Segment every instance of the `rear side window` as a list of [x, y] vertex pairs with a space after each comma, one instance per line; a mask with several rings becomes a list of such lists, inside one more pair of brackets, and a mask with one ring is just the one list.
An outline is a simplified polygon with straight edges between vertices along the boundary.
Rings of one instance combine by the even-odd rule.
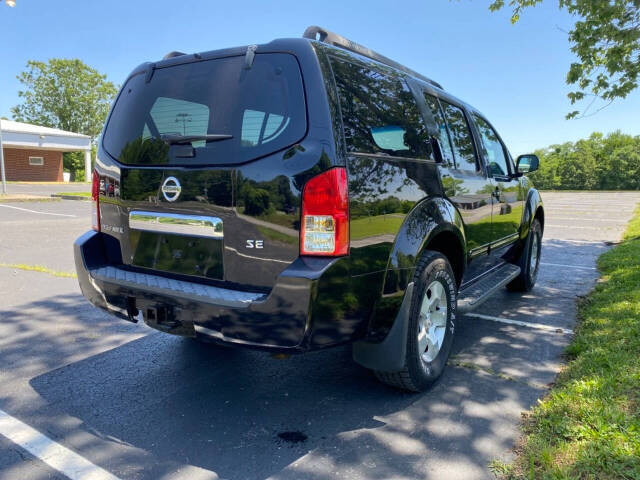
[[477, 162], [471, 134], [465, 115], [461, 108], [442, 101], [441, 103], [444, 110], [446, 119], [451, 137], [457, 168], [465, 170], [471, 170], [475, 171], [479, 170]]
[[455, 165], [451, 143], [442, 111], [437, 98], [429, 94], [425, 93], [425, 100], [429, 109], [430, 109], [439, 131], [438, 138], [439, 143], [443, 158], [444, 165], [445, 164], [452, 167]]
[[[103, 145], [109, 154], [127, 164], [224, 164], [245, 162], [283, 149], [301, 140], [306, 131], [306, 109], [300, 69], [294, 56], [287, 54], [257, 54], [250, 69], [244, 69], [244, 56], [229, 57], [156, 69], [147, 84], [144, 74], [133, 76], [125, 85], [115, 104], [103, 137]], [[214, 141], [195, 138], [181, 144], [166, 141], [168, 137], [201, 136], [206, 135], [230, 135], [227, 139]]]
[[431, 158], [431, 148], [425, 126], [414, 98], [406, 83], [399, 78], [381, 73], [366, 67], [337, 59], [331, 57], [331, 61], [339, 96], [346, 142], [348, 151], [362, 153], [385, 153], [395, 156], [418, 158]]

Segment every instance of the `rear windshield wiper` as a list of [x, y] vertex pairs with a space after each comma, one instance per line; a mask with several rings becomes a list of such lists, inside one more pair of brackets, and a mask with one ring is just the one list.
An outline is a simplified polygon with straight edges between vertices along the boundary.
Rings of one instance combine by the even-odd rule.
[[160, 136], [160, 139], [170, 145], [175, 144], [185, 144], [190, 143], [196, 141], [203, 141], [209, 142], [220, 141], [233, 138], [233, 135], [227, 134], [216, 134], [194, 135], [184, 135], [164, 134]]

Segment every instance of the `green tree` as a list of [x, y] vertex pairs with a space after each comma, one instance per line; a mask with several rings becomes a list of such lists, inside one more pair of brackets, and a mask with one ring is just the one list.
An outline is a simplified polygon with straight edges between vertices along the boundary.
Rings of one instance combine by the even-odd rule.
[[557, 167], [557, 173], [561, 181], [562, 188], [574, 190], [584, 189], [589, 190], [594, 189], [597, 185], [598, 176], [596, 167], [601, 147], [599, 144], [602, 135], [598, 133], [587, 139], [580, 140], [573, 146], [572, 150]]
[[[624, 98], [638, 86], [638, 78], [640, 74], [640, 0], [558, 0], [559, 6], [578, 18], [574, 26], [569, 32], [570, 49], [577, 57], [577, 61], [571, 64], [566, 79], [568, 84], [575, 85], [576, 89], [568, 94], [572, 105], [588, 98], [601, 99], [609, 103], [615, 100]], [[507, 4], [512, 8], [511, 23], [516, 23], [525, 8], [537, 5], [543, 0], [494, 0], [489, 7], [493, 12], [502, 8]], [[581, 112], [576, 110], [567, 114], [567, 118], [577, 117]], [[581, 115], [588, 114], [593, 102], [589, 102]]]
[[640, 137], [633, 137], [629, 135], [625, 135], [618, 131], [611, 134], [605, 138], [602, 145], [601, 162], [599, 166], [598, 188], [610, 190], [615, 189], [636, 189], [640, 188]]
[[16, 77], [25, 88], [17, 93], [22, 99], [22, 104], [12, 107], [11, 111], [15, 120], [49, 127], [58, 128], [90, 136], [94, 142], [101, 130], [107, 115], [109, 107], [117, 92], [116, 86], [106, 79], [105, 75], [88, 66], [78, 59], [51, 59], [47, 62], [28, 61], [26, 70]]
[[539, 157], [540, 161], [539, 169], [536, 171], [528, 175], [538, 189], [543, 190], [549, 190], [554, 189], [554, 179], [557, 168], [557, 161], [548, 151], [548, 149], [540, 149], [533, 152]]
[[634, 137], [617, 131], [605, 136], [596, 132], [586, 139], [548, 147], [534, 152], [540, 157], [540, 169], [529, 176], [538, 189], [545, 190], [553, 189], [636, 190], [640, 189], [640, 136]]
[[558, 166], [558, 175], [560, 178], [560, 184], [562, 189], [577, 190], [592, 190], [596, 184], [595, 165], [595, 158], [591, 154], [582, 155], [576, 152], [573, 152], [563, 160]]
[[[91, 179], [85, 179], [84, 165], [85, 153], [83, 152], [63, 152], [63, 167], [64, 171], [69, 171], [71, 174], [71, 182], [77, 181], [79, 182], [88, 181]], [[92, 158], [95, 158], [97, 148], [94, 144], [91, 149], [92, 153]]]
[[544, 149], [540, 149], [535, 152], [540, 157], [540, 169], [529, 176], [538, 188], [544, 190], [557, 189], [561, 188], [561, 180], [558, 173], [559, 166], [570, 154], [574, 147], [572, 142], [567, 142], [563, 144], [552, 145]]
[[258, 215], [268, 213], [270, 206], [270, 199], [269, 192], [263, 189], [257, 188], [249, 188], [246, 193], [245, 202], [245, 213], [248, 215]]

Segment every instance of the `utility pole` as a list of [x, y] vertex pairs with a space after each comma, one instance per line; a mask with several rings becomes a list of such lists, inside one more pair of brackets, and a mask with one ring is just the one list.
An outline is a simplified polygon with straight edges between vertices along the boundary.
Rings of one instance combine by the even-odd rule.
[[[6, 194], [7, 192], [6, 186], [5, 169], [3, 150], [2, 135], [2, 120], [0, 120], [0, 171], [2, 187], [2, 194]], [[12, 8], [16, 6], [16, 0], [6, 0], [7, 5]]]
[[192, 122], [191, 115], [192, 114], [186, 113], [177, 113], [176, 116], [175, 122], [178, 123], [182, 122], [183, 126], [183, 135], [186, 135], [186, 123], [188, 122]]
[[2, 120], [0, 120], [0, 170], [2, 186], [2, 193], [5, 194], [7, 193], [6, 185], [5, 170], [4, 157], [3, 153], [2, 130]]

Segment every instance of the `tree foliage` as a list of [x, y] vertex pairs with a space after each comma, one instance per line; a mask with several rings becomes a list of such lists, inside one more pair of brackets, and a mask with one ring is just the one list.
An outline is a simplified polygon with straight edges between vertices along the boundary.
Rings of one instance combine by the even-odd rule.
[[109, 107], [117, 92], [116, 86], [106, 79], [105, 75], [88, 66], [78, 59], [51, 59], [47, 62], [28, 61], [26, 70], [16, 77], [25, 88], [17, 93], [22, 99], [22, 104], [13, 107], [11, 111], [15, 120], [85, 134], [95, 141], [101, 130], [107, 115]]
[[603, 190], [640, 190], [640, 136], [627, 135], [617, 131], [605, 137], [600, 133], [593, 133], [589, 138], [548, 147], [535, 152], [540, 158], [540, 169], [529, 175], [538, 189]]
[[[640, 74], [640, 0], [558, 0], [560, 8], [566, 8], [568, 12], [579, 18], [569, 33], [572, 51], [577, 57], [577, 61], [571, 64], [566, 79], [568, 84], [575, 85], [576, 89], [568, 94], [572, 105], [586, 99], [592, 99], [583, 111], [582, 115], [588, 114], [594, 100], [601, 99], [608, 103], [620, 98], [624, 98], [638, 86], [638, 78]], [[517, 22], [523, 10], [542, 2], [542, 0], [494, 0], [490, 6], [492, 12], [503, 8], [507, 2], [512, 9], [511, 23]], [[578, 110], [568, 113], [567, 118], [577, 117], [580, 113]]]
[[[72, 182], [80, 182], [89, 181], [90, 179], [85, 177], [85, 152], [80, 152], [77, 151], [73, 152], [63, 152], [63, 167], [65, 172], [70, 172]], [[97, 148], [96, 145], [92, 145], [91, 150], [91, 159], [96, 157]]]

